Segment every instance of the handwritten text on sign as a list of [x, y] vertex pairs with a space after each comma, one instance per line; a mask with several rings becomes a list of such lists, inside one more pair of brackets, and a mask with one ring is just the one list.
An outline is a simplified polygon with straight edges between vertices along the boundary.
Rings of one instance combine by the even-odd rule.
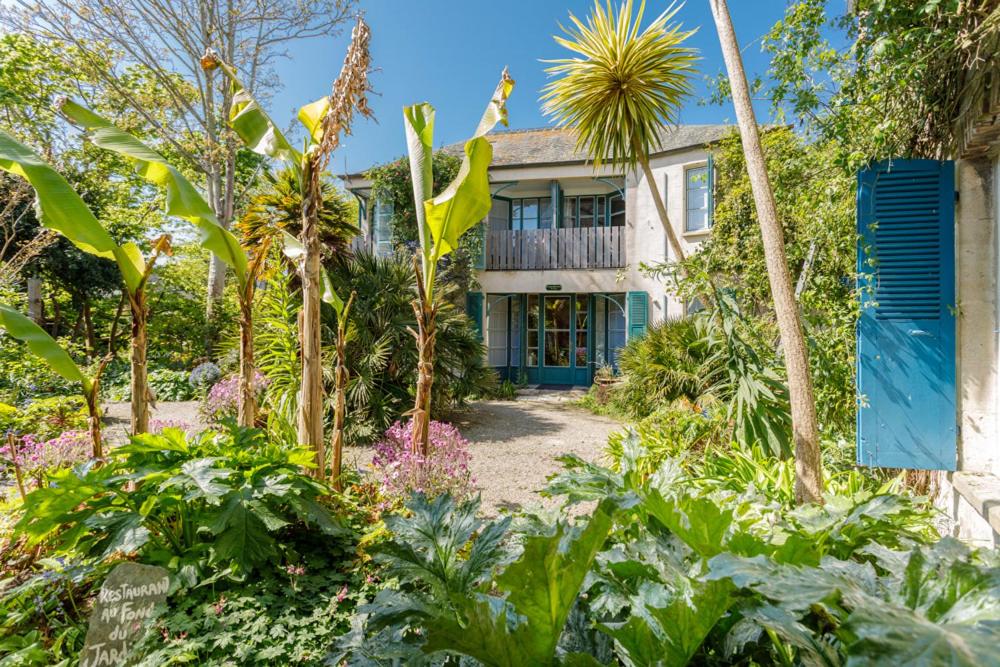
[[145, 623], [154, 613], [157, 606], [165, 600], [170, 587], [170, 580], [166, 569], [130, 562], [125, 562], [115, 567], [104, 582], [92, 614], [84, 648], [81, 654], [80, 667], [117, 667], [124, 664], [133, 644], [142, 636]]

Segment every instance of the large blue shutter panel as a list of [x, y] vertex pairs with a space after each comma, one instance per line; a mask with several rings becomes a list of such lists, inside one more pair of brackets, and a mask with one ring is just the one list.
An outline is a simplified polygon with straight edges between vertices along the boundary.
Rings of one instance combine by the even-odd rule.
[[857, 382], [859, 398], [857, 429], [857, 460], [862, 465], [902, 468], [955, 470], [957, 453], [954, 210], [954, 163], [929, 160], [893, 160], [877, 163], [859, 173], [857, 203], [859, 285], [861, 296], [861, 311], [857, 331]]
[[476, 329], [479, 339], [483, 341], [483, 310], [484, 296], [482, 292], [468, 292], [466, 295], [466, 312]]

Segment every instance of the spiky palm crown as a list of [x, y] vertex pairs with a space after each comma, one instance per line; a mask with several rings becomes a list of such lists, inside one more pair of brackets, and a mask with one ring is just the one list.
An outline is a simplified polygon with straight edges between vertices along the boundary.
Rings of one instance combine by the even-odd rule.
[[677, 123], [680, 104], [692, 91], [690, 80], [697, 59], [696, 50], [682, 44], [695, 31], [683, 31], [679, 23], [670, 23], [682, 5], [672, 4], [644, 29], [640, 29], [645, 6], [644, 0], [633, 18], [633, 0], [625, 0], [615, 15], [609, 0], [605, 6], [596, 0], [594, 8], [585, 23], [570, 13], [571, 27], [562, 27], [566, 37], [555, 36], [556, 42], [579, 55], [572, 58], [545, 61], [552, 64], [545, 72], [557, 78], [545, 86], [542, 97], [544, 113], [554, 118], [560, 126], [573, 126], [577, 133], [577, 148], [588, 153], [596, 168], [606, 162], [631, 168], [660, 147], [660, 129]]
[[[265, 182], [260, 189], [252, 198], [246, 212], [237, 224], [245, 246], [251, 249], [258, 246], [267, 238], [272, 238], [282, 229], [297, 236], [301, 229], [302, 195], [295, 174], [289, 168], [275, 173], [265, 173]], [[319, 230], [321, 242], [325, 248], [335, 254], [346, 247], [359, 231], [353, 220], [354, 211], [341, 192], [325, 180], [322, 184], [322, 206], [319, 212]]]

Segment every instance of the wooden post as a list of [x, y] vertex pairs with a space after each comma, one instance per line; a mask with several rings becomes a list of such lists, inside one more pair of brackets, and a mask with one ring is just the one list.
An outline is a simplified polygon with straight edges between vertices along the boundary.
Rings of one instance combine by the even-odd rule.
[[147, 370], [147, 321], [148, 309], [144, 287], [141, 287], [129, 295], [129, 303], [132, 317], [130, 358], [131, 368], [131, 430], [134, 435], [148, 432], [149, 420], [149, 395]]

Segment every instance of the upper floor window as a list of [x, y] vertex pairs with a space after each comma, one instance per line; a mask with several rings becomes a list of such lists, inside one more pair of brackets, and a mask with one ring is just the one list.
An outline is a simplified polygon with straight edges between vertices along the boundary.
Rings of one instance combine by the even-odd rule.
[[373, 220], [372, 241], [374, 254], [381, 257], [390, 256], [393, 254], [391, 221], [392, 223], [393, 207], [391, 202], [379, 200], [375, 206]]
[[563, 227], [598, 227], [611, 226], [616, 227], [625, 225], [625, 205], [623, 197], [619, 194], [604, 195], [563, 196]]
[[526, 198], [524, 199], [512, 199], [511, 204], [511, 211], [510, 228], [514, 230], [531, 230], [548, 228], [552, 226], [552, 211], [551, 198]]
[[689, 168], [685, 170], [685, 232], [692, 232], [707, 231], [711, 226], [710, 197], [710, 171], [708, 165]]

